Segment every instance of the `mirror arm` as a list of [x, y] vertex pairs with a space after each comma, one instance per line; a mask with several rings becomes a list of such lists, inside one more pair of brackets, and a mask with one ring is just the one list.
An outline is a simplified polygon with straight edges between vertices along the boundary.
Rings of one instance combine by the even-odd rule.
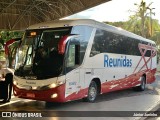
[[69, 40], [68, 37], [69, 36], [65, 36], [59, 41], [58, 46], [58, 53], [60, 54], [64, 54], [67, 41]]

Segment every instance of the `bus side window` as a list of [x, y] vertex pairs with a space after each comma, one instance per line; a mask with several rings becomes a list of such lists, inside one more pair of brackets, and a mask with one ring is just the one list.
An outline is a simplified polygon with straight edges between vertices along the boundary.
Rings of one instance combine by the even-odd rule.
[[67, 66], [66, 64], [67, 68], [70, 67], [74, 67], [75, 65], [75, 45], [70, 45], [69, 48], [67, 59]]
[[90, 57], [92, 57], [96, 55], [104, 52], [104, 31], [99, 29], [98, 28], [95, 34], [94, 40], [92, 46], [90, 54]]
[[93, 43], [91, 51], [90, 56], [91, 57], [95, 55], [100, 53], [100, 46], [97, 41], [98, 41], [98, 39], [93, 41], [95, 42]]

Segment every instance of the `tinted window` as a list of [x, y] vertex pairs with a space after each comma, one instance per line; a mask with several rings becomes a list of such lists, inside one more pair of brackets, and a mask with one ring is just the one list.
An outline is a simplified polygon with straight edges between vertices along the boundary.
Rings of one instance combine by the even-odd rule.
[[108, 52], [109, 53], [125, 54], [132, 55], [141, 56], [140, 50], [139, 49], [138, 44], [142, 42], [140, 40], [136, 40], [136, 39], [121, 35], [110, 32], [103, 30], [97, 29], [97, 31], [96, 31], [92, 47], [91, 51], [90, 56], [91, 57], [97, 54], [102, 53]]
[[91, 57], [97, 54], [104, 52], [104, 48], [105, 36], [105, 31], [98, 29], [96, 32], [93, 43], [90, 55]]
[[127, 54], [132, 55], [141, 56], [140, 50], [139, 49], [138, 44], [142, 42], [136, 39], [127, 37], [129, 38], [127, 38], [128, 42], [128, 43], [124, 45], [128, 46], [128, 50]]

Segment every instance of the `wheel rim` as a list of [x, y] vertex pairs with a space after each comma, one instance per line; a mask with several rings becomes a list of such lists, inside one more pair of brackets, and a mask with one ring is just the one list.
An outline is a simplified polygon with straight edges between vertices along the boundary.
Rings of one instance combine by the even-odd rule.
[[94, 101], [96, 97], [97, 91], [95, 87], [93, 86], [91, 86], [89, 90], [89, 100]]

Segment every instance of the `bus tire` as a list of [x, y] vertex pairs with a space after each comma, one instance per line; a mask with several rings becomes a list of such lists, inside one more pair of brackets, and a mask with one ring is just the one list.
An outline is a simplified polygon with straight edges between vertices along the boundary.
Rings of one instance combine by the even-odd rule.
[[87, 97], [83, 99], [84, 101], [89, 102], [94, 102], [96, 99], [98, 93], [97, 86], [96, 82], [95, 81], [91, 81], [91, 82], [88, 89], [88, 93]]
[[146, 87], [146, 80], [145, 76], [142, 76], [141, 79], [141, 84], [135, 88], [139, 91], [144, 91]]

